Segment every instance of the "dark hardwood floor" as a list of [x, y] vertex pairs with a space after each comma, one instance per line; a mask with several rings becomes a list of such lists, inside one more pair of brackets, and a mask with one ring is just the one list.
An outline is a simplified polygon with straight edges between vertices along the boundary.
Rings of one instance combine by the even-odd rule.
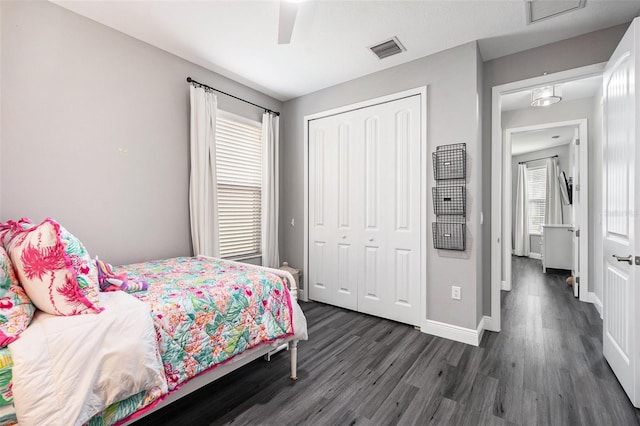
[[602, 355], [602, 323], [594, 306], [576, 301], [564, 281], [567, 275], [541, 272], [540, 261], [514, 257], [513, 270], [513, 290], [502, 294], [502, 333], [486, 332], [478, 348], [423, 334], [408, 326], [318, 303], [301, 304], [308, 320], [310, 340], [299, 344], [299, 381], [291, 382], [288, 378], [289, 353], [280, 353], [269, 363], [259, 360], [139, 421], [135, 425], [243, 425], [247, 424], [364, 425], [400, 424], [477, 425], [639, 425], [640, 412], [632, 406]]

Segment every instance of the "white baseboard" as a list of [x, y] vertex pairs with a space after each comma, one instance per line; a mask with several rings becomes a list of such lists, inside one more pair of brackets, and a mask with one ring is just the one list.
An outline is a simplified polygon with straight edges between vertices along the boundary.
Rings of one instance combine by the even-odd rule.
[[440, 322], [431, 320], [427, 320], [424, 328], [420, 328], [423, 332], [437, 336], [456, 341], [475, 346], [478, 346], [482, 338], [484, 331], [484, 318], [482, 318], [476, 330]]
[[587, 295], [587, 302], [594, 304], [599, 314], [601, 319], [603, 318], [603, 306], [602, 302], [594, 292], [588, 292]]
[[483, 319], [484, 325], [484, 329], [488, 331], [500, 332], [501, 331], [499, 325], [500, 324], [495, 324], [492, 317], [490, 316], [484, 316]]
[[529, 256], [527, 257], [534, 259], [541, 260], [541, 253], [536, 253], [530, 252]]

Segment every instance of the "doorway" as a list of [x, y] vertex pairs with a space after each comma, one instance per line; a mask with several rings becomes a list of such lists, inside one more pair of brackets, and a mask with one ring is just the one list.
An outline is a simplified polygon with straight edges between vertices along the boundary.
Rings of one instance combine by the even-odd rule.
[[[580, 174], [580, 144], [589, 144], [587, 118], [577, 120], [572, 120], [506, 129], [504, 138], [505, 154], [503, 221], [503, 278], [500, 289], [508, 291], [512, 290], [512, 255], [529, 257], [540, 260], [543, 273], [548, 268], [568, 270], [573, 278], [575, 295], [582, 300], [587, 298], [588, 268], [580, 268], [580, 240], [575, 230], [584, 228], [588, 221], [588, 216], [580, 217], [582, 203], [588, 204], [588, 198], [576, 190], [586, 174]], [[590, 89], [581, 93], [586, 97], [576, 98], [567, 110], [574, 114], [580, 114], [579, 107], [591, 107], [598, 86], [601, 82], [599, 78], [591, 78]], [[535, 111], [528, 114], [528, 120], [537, 115]], [[515, 110], [520, 116], [521, 123], [523, 114], [520, 110]], [[513, 120], [507, 115], [507, 123]]]
[[[530, 131], [540, 131], [561, 127], [570, 127], [577, 128], [575, 153], [578, 157], [579, 168], [574, 172], [574, 195], [579, 196], [581, 202], [573, 210], [571, 219], [577, 227], [579, 237], [575, 249], [576, 264], [580, 275], [580, 284], [584, 290], [579, 294], [580, 300], [593, 302], [589, 293], [589, 277], [588, 266], [582, 268], [578, 265], [588, 265], [589, 242], [593, 243], [589, 230], [589, 181], [588, 177], [589, 153], [588, 127], [596, 124], [595, 114], [582, 114], [578, 112], [568, 116], [549, 112], [565, 111], [571, 102], [577, 103], [578, 98], [573, 96], [571, 86], [593, 84], [594, 87], [601, 87], [601, 81], [604, 63], [493, 87], [492, 124], [492, 164], [499, 164], [501, 167], [492, 167], [492, 206], [491, 233], [492, 239], [491, 292], [491, 317], [487, 329], [499, 332], [501, 328], [500, 317], [501, 300], [500, 293], [502, 289], [509, 290], [511, 275], [512, 234], [512, 169], [511, 140], [513, 135]], [[563, 98], [559, 104], [548, 107], [531, 107], [533, 88], [566, 86]], [[594, 107], [597, 103], [593, 93], [589, 96]], [[532, 114], [537, 116], [528, 121], [523, 118]], [[520, 107], [512, 107], [519, 102]], [[592, 119], [586, 121], [587, 115]]]

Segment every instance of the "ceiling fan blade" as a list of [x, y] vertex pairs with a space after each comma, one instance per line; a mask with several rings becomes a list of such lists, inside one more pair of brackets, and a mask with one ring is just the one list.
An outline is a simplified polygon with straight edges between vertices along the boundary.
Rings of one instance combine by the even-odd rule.
[[297, 15], [299, 4], [286, 1], [280, 1], [279, 21], [278, 36], [278, 44], [286, 44], [290, 43], [291, 38]]

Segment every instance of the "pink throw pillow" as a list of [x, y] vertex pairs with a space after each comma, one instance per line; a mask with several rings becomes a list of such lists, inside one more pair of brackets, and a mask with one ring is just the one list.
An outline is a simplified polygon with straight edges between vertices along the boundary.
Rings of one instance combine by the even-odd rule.
[[43, 311], [55, 315], [73, 315], [98, 313], [103, 310], [99, 305], [99, 289], [96, 266], [80, 241], [52, 219], [48, 218], [38, 225], [29, 224], [29, 221], [11, 222], [0, 227], [0, 232], [4, 232], [4, 243], [9, 254], [20, 282], [34, 305]]

